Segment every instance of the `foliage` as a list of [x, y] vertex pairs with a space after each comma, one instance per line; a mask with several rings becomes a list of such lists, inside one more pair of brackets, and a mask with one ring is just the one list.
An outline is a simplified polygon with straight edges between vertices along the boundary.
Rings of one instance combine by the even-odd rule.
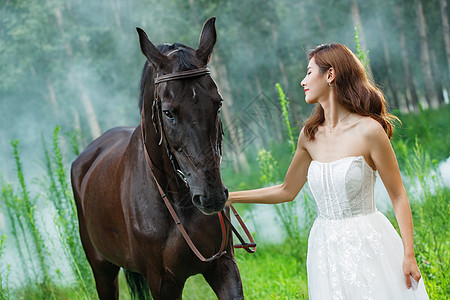
[[354, 37], [355, 42], [356, 46], [356, 55], [359, 59], [367, 71], [368, 65], [369, 67], [370, 61], [368, 57], [369, 51], [370, 50], [362, 50], [361, 48], [359, 32], [359, 22], [354, 29], [355, 30]]
[[[41, 192], [30, 192], [23, 169], [31, 176], [27, 163], [36, 159], [39, 136], [36, 130], [48, 132], [57, 124], [69, 134], [67, 143], [75, 156], [80, 153], [80, 145], [90, 140], [88, 120], [97, 114], [102, 129], [125, 124], [138, 124], [137, 89], [140, 69], [145, 59], [140, 53], [133, 27], [141, 26], [147, 29], [152, 40], [156, 43], [179, 41], [195, 47], [200, 25], [210, 16], [217, 16], [218, 41], [211, 62], [212, 67], [224, 66], [222, 72], [213, 72], [220, 87], [230, 86], [224, 104], [229, 105], [230, 127], [257, 94], [267, 94], [272, 99], [280, 98], [281, 118], [269, 124], [255, 124], [249, 121], [248, 128], [258, 125], [288, 129], [288, 139], [274, 144], [254, 141], [271, 150], [246, 149], [250, 162], [250, 171], [236, 174], [226, 168], [222, 173], [225, 183], [235, 189], [253, 188], [281, 181], [295, 150], [291, 124], [297, 127], [309, 112], [298, 88], [298, 73], [306, 69], [304, 49], [330, 40], [349, 45], [355, 40], [358, 57], [368, 66], [368, 52], [361, 50], [360, 42], [365, 38], [371, 57], [374, 78], [392, 95], [395, 90], [399, 98], [408, 99], [408, 84], [402, 80], [405, 66], [397, 58], [404, 53], [412, 63], [420, 60], [423, 56], [415, 7], [404, 1], [359, 2], [343, 1], [334, 3], [331, 11], [329, 1], [258, 0], [240, 1], [181, 1], [164, 2], [153, 0], [117, 2], [113, 6], [103, 1], [86, 3], [75, 0], [33, 0], [29, 1], [6, 1], [0, 5], [0, 55], [3, 61], [0, 76], [0, 164], [6, 172], [16, 167], [17, 183], [1, 182], [0, 211], [5, 212], [9, 231], [0, 244], [0, 298], [28, 299], [91, 299], [95, 294], [92, 274], [84, 256], [78, 236], [76, 213], [66, 174], [68, 169], [63, 159], [58, 126], [50, 144], [43, 139], [45, 176], [38, 170], [38, 177], [42, 179]], [[436, 163], [448, 158], [450, 152], [448, 124], [449, 104], [437, 110], [423, 110], [398, 114], [403, 124], [398, 127], [392, 141], [402, 170], [420, 177], [416, 187], [408, 190], [412, 202], [417, 257], [431, 298], [439, 299], [448, 296], [449, 242], [447, 225], [449, 190], [443, 187], [435, 170]], [[278, 206], [279, 221], [290, 238], [282, 245], [263, 245], [254, 256], [237, 253], [247, 299], [306, 299], [306, 271], [305, 266], [307, 237], [315, 212], [311, 197], [306, 193], [299, 196], [295, 202]], [[423, 4], [430, 37], [427, 46], [435, 56], [431, 61], [437, 85], [448, 87], [450, 80], [443, 42], [444, 33], [442, 29], [438, 1], [434, 0]], [[58, 244], [48, 242], [49, 237], [36, 213], [50, 207], [55, 209], [54, 225], [59, 235]], [[208, 286], [196, 276], [188, 281], [185, 299], [196, 299], [192, 294], [212, 295]], [[51, 269], [53, 249], [61, 246], [71, 271], [69, 278], [59, 269]], [[350, 6], [357, 3], [363, 20], [379, 21], [376, 26], [371, 23], [358, 24], [353, 37], [349, 32]], [[422, 98], [426, 90], [422, 82], [425, 71], [417, 64], [410, 64], [417, 92]], [[15, 247], [19, 266], [5, 265], [3, 253], [5, 247]], [[22, 268], [24, 286], [12, 287], [9, 278], [13, 267]], [[20, 159], [17, 139], [13, 141], [14, 159], [9, 159], [7, 143], [13, 138], [20, 138], [25, 167]], [[401, 52], [400, 34], [406, 35], [406, 53]], [[305, 221], [299, 225], [297, 211], [303, 211]], [[292, 111], [293, 122], [289, 122], [289, 106], [295, 108], [297, 114]], [[92, 100], [92, 112], [83, 103], [88, 98]], [[407, 31], [398, 28], [399, 23], [410, 24]], [[281, 79], [286, 91], [277, 83], [274, 96], [273, 85]], [[359, 34], [359, 26], [364, 26], [365, 37]], [[396, 59], [396, 63], [388, 63], [389, 56]], [[392, 73], [386, 71], [386, 65], [392, 65]], [[262, 174], [254, 172], [259, 164]], [[289, 104], [288, 99], [301, 99]]]
[[[12, 228], [20, 227], [20, 231], [13, 230], [17, 245], [16, 245], [20, 252], [24, 269], [30, 267], [33, 271], [33, 277], [31, 277], [28, 271], [24, 272], [27, 276], [27, 281], [38, 284], [40, 287], [42, 295], [48, 295], [54, 299], [54, 293], [48, 267], [48, 260], [49, 256], [41, 234], [37, 227], [36, 204], [36, 198], [31, 199], [25, 182], [19, 155], [19, 141], [14, 139], [11, 143], [15, 160], [21, 191], [21, 196], [15, 194], [10, 185], [5, 187], [3, 194]], [[27, 260], [22, 250], [23, 248], [27, 249]], [[28, 267], [24, 264], [28, 262]]]
[[[432, 152], [428, 144], [422, 142], [421, 136], [427, 136], [419, 131], [413, 148], [405, 145], [409, 135], [397, 136], [396, 149], [399, 162], [403, 162], [402, 170], [412, 179], [406, 185], [411, 201], [414, 222], [416, 255], [431, 299], [442, 299], [448, 292], [449, 249], [448, 225], [449, 203], [450, 190], [444, 187], [436, 170], [437, 160], [433, 160], [428, 152]], [[247, 299], [307, 299], [306, 268], [307, 239], [309, 230], [316, 213], [310, 196], [306, 193], [298, 197], [294, 203], [301, 207], [291, 207], [280, 215], [296, 216], [292, 211], [303, 211], [305, 222], [298, 224], [297, 219], [280, 219], [285, 235], [290, 237], [283, 244], [277, 245], [264, 244], [259, 246], [257, 254], [252, 256], [241, 252], [236, 252], [236, 258], [239, 265], [245, 293]], [[19, 288], [8, 286], [8, 272], [4, 272], [4, 262], [1, 254], [0, 258], [1, 282], [3, 286], [2, 292], [4, 298], [44, 299], [41, 295], [44, 282], [37, 282], [39, 268], [39, 264], [31, 245], [22, 241], [24, 237], [32, 242], [31, 233], [34, 231], [18, 220], [28, 214], [24, 204], [24, 193], [30, 199], [40, 200], [44, 198], [48, 199], [47, 205], [60, 206], [59, 214], [64, 214], [76, 224], [71, 208], [72, 201], [64, 190], [68, 188], [64, 162], [59, 144], [59, 127], [54, 130], [50, 151], [45, 143], [44, 158], [47, 174], [43, 185], [45, 192], [41, 198], [31, 196], [24, 179], [20, 185], [19, 194], [12, 185], [2, 182], [2, 191], [0, 205], [7, 213], [10, 232], [7, 247], [14, 243], [20, 245], [17, 252], [23, 267], [25, 287]], [[53, 284], [46, 289], [52, 289], [55, 299], [91, 299], [95, 294], [91, 272], [82, 275], [84, 282], [77, 279], [77, 270], [71, 269], [76, 281], [58, 283], [57, 279], [64, 275], [55, 271], [50, 274]], [[286, 165], [281, 166], [276, 164], [291, 153], [290, 144], [282, 143], [269, 152], [265, 151], [261, 158], [266, 164], [262, 171], [269, 172], [265, 184], [274, 183], [280, 180], [281, 168], [286, 169]], [[205, 299], [201, 297], [214, 297], [211, 290], [199, 275], [188, 280], [184, 294], [185, 299]], [[433, 135], [442, 135], [435, 123], [442, 123], [441, 111], [427, 112], [427, 126], [437, 129], [428, 131], [433, 141]], [[67, 225], [56, 217], [54, 226], [58, 229], [62, 246], [68, 249], [70, 233], [63, 233]], [[418, 122], [424, 116], [416, 115], [404, 121], [402, 126], [407, 127]], [[22, 172], [18, 149], [18, 142], [14, 142], [14, 151], [19, 170]], [[127, 291], [121, 274], [121, 299], [128, 299]], [[81, 273], [82, 265], [87, 263], [82, 254], [76, 261]], [[74, 259], [70, 254], [72, 250], [64, 250], [66, 255], [65, 259], [69, 262]], [[82, 252], [78, 237], [74, 245]], [[388, 214], [395, 225], [392, 211]], [[43, 252], [49, 256], [48, 252], [54, 252], [53, 248]], [[38, 206], [39, 201], [30, 203]], [[76, 232], [77, 227], [70, 227]], [[67, 239], [67, 245], [62, 241]]]
[[[450, 295], [450, 280], [447, 275], [450, 268], [450, 234], [448, 230], [448, 217], [450, 214], [450, 189], [445, 186], [440, 176], [437, 166], [436, 160], [432, 161], [429, 154], [423, 150], [422, 144], [416, 138], [416, 143], [412, 149], [400, 152], [399, 154], [405, 162], [403, 170], [406, 174], [410, 182], [408, 192], [411, 204], [411, 209], [413, 214], [416, 257], [429, 294], [430, 299], [440, 299], [445, 295]], [[391, 213], [391, 220], [395, 223], [392, 211]]]
[[[23, 153], [32, 160], [39, 160], [34, 147], [39, 143], [40, 132], [50, 132], [58, 123], [64, 132], [80, 131], [84, 144], [92, 139], [90, 119], [96, 118], [101, 131], [117, 125], [138, 125], [139, 119], [137, 104], [139, 75], [146, 58], [140, 52], [135, 26], [144, 27], [155, 44], [177, 41], [195, 47], [202, 23], [209, 17], [217, 16], [218, 41], [211, 59], [212, 74], [223, 92], [229, 120], [224, 124], [226, 133], [243, 114], [244, 110], [257, 95], [264, 94], [275, 100], [277, 96], [272, 84], [281, 82], [290, 101], [293, 127], [298, 127], [312, 109], [304, 103], [302, 89], [298, 86], [299, 77], [306, 69], [305, 50], [326, 42], [337, 42], [354, 46], [353, 28], [356, 24], [351, 21], [354, 14], [352, 8], [356, 5], [360, 14], [358, 38], [370, 52], [372, 75], [388, 95], [396, 94], [403, 112], [407, 108], [408, 83], [404, 81], [405, 63], [399, 58], [403, 55], [408, 58], [417, 95], [423, 98], [425, 91], [423, 80], [425, 71], [418, 63], [424, 55], [421, 49], [429, 49], [436, 87], [449, 91], [449, 77], [440, 7], [438, 0], [423, 2], [428, 38], [424, 39], [418, 34], [420, 27], [414, 6], [407, 1], [392, 1], [382, 0], [375, 2], [310, 0], [231, 1], [168, 1], [146, 0], [117, 1], [113, 5], [106, 1], [52, 0], [32, 0], [27, 1], [3, 1], [0, 5], [0, 54], [2, 65], [0, 76], [0, 164], [5, 176], [14, 177], [13, 165], [8, 159], [9, 140], [16, 138], [20, 139]], [[249, 121], [248, 127], [260, 126], [281, 128], [280, 124], [258, 124], [253, 120]], [[260, 135], [255, 142], [264, 143], [265, 149], [271, 145]], [[227, 133], [224, 143], [225, 153], [231, 148]], [[40, 173], [34, 170], [26, 172], [30, 178]], [[237, 128], [244, 136], [248, 138], [242, 128]], [[401, 36], [406, 39], [402, 49]], [[409, 25], [402, 29], [400, 23]], [[386, 71], [387, 66], [391, 66], [391, 72]], [[419, 47], [427, 41], [427, 47]]]
[[[56, 269], [49, 267], [55, 265], [55, 257], [50, 254], [49, 245], [54, 249], [61, 247], [71, 268], [76, 284], [71, 290], [78, 298], [89, 298], [95, 291], [92, 274], [81, 245], [78, 233], [78, 224], [75, 203], [69, 187], [62, 155], [58, 140], [60, 128], [56, 126], [53, 137], [53, 150], [49, 152], [44, 141], [44, 160], [47, 173], [47, 185], [44, 181], [45, 190], [48, 194], [39, 194], [46, 197], [48, 202], [39, 201], [39, 196], [31, 197], [26, 184], [19, 152], [19, 143], [16, 139], [12, 141], [13, 153], [16, 163], [21, 193], [16, 192], [12, 184], [2, 183], [0, 205], [4, 205], [9, 219], [9, 226], [10, 232], [14, 239], [18, 257], [14, 260], [21, 262], [25, 288], [11, 290], [11, 295], [28, 299], [59, 299], [60, 293], [67, 294], [58, 285], [62, 279], [71, 284], [66, 278], [67, 274], [62, 274], [58, 266]], [[47, 235], [43, 222], [39, 222], [42, 215], [37, 206], [47, 206], [51, 203], [56, 211], [53, 224], [57, 230], [61, 246], [57, 246], [53, 238]], [[4, 279], [0, 277], [0, 284]]]
[[[279, 245], [259, 245], [256, 253], [251, 255], [243, 251], [235, 251], [235, 257], [239, 268], [244, 290], [245, 299], [253, 300], [266, 299], [308, 299], [308, 293], [306, 281], [306, 263], [293, 254], [292, 249], [289, 244], [281, 244]], [[202, 276], [199, 274], [188, 279], [183, 292], [183, 299], [190, 300], [194, 300], [215, 299], [216, 297], [214, 293]], [[122, 270], [119, 275], [119, 279], [120, 299], [125, 300], [131, 299], [130, 298]]]
[[[290, 243], [285, 243], [281, 245], [267, 245], [263, 246], [253, 255], [249, 255], [245, 253], [236, 253], [236, 259], [241, 271], [241, 275], [244, 287], [244, 294], [246, 299], [308, 299], [306, 279], [306, 261], [300, 259], [295, 255], [296, 251], [292, 251], [294, 245]], [[262, 274], [256, 277], [255, 274]]]
[[[297, 197], [297, 201], [282, 203], [275, 205], [275, 209], [277, 213], [277, 220], [282, 226], [286, 235], [288, 247], [292, 248], [292, 251], [301, 261], [306, 262], [307, 240], [309, 230], [312, 225], [315, 213], [311, 206], [312, 197], [308, 193], [308, 189], [304, 187], [304, 191]], [[260, 166], [261, 178], [264, 184], [272, 184], [282, 181], [278, 167], [278, 161], [273, 157], [271, 152], [263, 149], [258, 154], [258, 161]], [[278, 92], [284, 120], [284, 125], [288, 132], [288, 143], [290, 152], [288, 157], [291, 159], [295, 152], [296, 147], [293, 139], [288, 110], [289, 103], [280, 84], [277, 82], [276, 87]], [[298, 212], [300, 211], [304, 212], [303, 222], [300, 224]], [[303, 197], [303, 200], [298, 199]]]
[[263, 149], [258, 152], [258, 157], [257, 159], [259, 163], [259, 166], [261, 170], [261, 181], [265, 184], [275, 183], [279, 180], [280, 176], [277, 167], [277, 162], [273, 157], [271, 151], [268, 151], [264, 149]]
[[424, 152], [428, 153], [431, 159], [437, 162], [447, 159], [450, 155], [450, 132], [448, 126], [450, 111], [450, 105], [448, 104], [437, 110], [423, 109], [421, 106], [418, 112], [406, 114], [405, 113], [397, 114], [402, 123], [396, 126], [392, 140], [393, 146], [397, 153], [405, 153], [399, 156], [399, 163], [402, 168], [407, 166], [408, 160], [406, 150], [414, 148], [417, 140], [420, 144]]
[[[423, 130], [412, 131], [408, 134], [416, 134], [414, 147], [407, 147], [404, 140], [397, 141], [395, 145], [398, 151], [397, 156], [402, 165], [402, 169], [409, 178], [408, 192], [412, 199], [411, 203], [414, 223], [416, 257], [422, 272], [430, 299], [441, 299], [450, 293], [450, 283], [447, 275], [450, 267], [450, 257], [449, 253], [450, 235], [448, 231], [448, 215], [450, 215], [450, 205], [448, 201], [450, 190], [444, 186], [437, 168], [438, 159], [431, 160], [429, 154], [423, 150], [425, 146], [427, 150], [430, 145], [418, 139], [417, 132], [426, 141], [432, 141], [442, 134], [447, 135], [445, 127], [437, 128], [430, 124], [443, 122], [440, 117], [446, 115], [447, 105], [443, 111], [425, 112], [422, 108], [419, 115], [414, 120], [407, 120], [407, 124], [418, 124], [417, 119], [421, 120]], [[295, 205], [289, 203], [276, 206], [279, 221], [286, 234], [285, 246], [290, 247], [294, 246], [291, 252], [295, 254], [299, 262], [306, 263], [307, 237], [315, 216], [315, 212], [311, 207], [311, 196], [305, 193], [303, 210], [305, 214], [305, 221], [302, 225], [298, 223]], [[282, 179], [274, 179], [277, 162], [272, 153], [262, 149], [258, 154], [258, 158], [262, 175], [262, 179], [265, 184], [274, 183]], [[391, 222], [398, 227], [392, 208], [386, 213], [390, 218]], [[443, 153], [448, 153], [449, 145], [439, 143], [439, 149], [445, 149]], [[438, 116], [430, 119], [429, 115]], [[431, 128], [437, 129], [432, 132]]]
[[285, 94], [281, 85], [282, 84], [276, 83], [276, 88], [279, 96], [280, 102], [280, 104], [285, 123], [285, 126], [288, 132], [288, 142], [291, 147], [292, 154], [294, 154], [296, 149], [296, 147], [293, 136], [292, 131], [291, 125], [290, 123], [288, 110], [289, 106], [289, 102]]
[[[10, 269], [10, 265], [4, 266], [0, 263], [0, 300], [8, 300], [10, 297], [8, 278]], [[0, 261], [1, 263], [2, 256], [4, 252], [5, 243], [6, 237], [7, 236], [3, 235], [1, 236], [0, 237]]]
[[[60, 127], [58, 126], [54, 129], [53, 140], [53, 148], [51, 154], [49, 152], [44, 141], [43, 142], [44, 153], [46, 170], [47, 170], [48, 182], [46, 189], [49, 193], [47, 196], [49, 201], [53, 204], [56, 210], [56, 214], [54, 218], [54, 223], [57, 228], [62, 248], [70, 265], [72, 272], [76, 279], [77, 284], [80, 288], [79, 292], [83, 295], [90, 295], [95, 292], [92, 273], [90, 267], [85, 258], [85, 254], [80, 243], [76, 206], [71, 189], [68, 184], [68, 180], [63, 162], [62, 153], [59, 144], [59, 137]], [[69, 135], [72, 149], [76, 152], [79, 147], [73, 137], [73, 135]]]

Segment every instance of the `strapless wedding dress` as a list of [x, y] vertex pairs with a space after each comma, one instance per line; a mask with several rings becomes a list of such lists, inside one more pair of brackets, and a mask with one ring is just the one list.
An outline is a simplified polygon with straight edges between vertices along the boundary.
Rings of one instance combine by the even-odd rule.
[[402, 269], [403, 257], [403, 245], [400, 237], [387, 218], [380, 212], [376, 208], [374, 200], [374, 188], [376, 173], [366, 162], [363, 156], [348, 157], [327, 163], [312, 161], [308, 171], [308, 184], [317, 204], [319, 215], [314, 223], [309, 236], [307, 263], [309, 296], [310, 300], [325, 300], [329, 299], [338, 300], [360, 300], [365, 299], [370, 300], [428, 299], [422, 278], [415, 290], [407, 289]]

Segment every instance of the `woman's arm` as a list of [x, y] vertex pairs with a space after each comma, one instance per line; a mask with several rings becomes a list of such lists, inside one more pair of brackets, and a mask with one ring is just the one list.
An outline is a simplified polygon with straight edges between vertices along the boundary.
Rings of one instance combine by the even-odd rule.
[[417, 282], [421, 276], [415, 259], [413, 241], [413, 225], [411, 211], [407, 195], [401, 177], [398, 165], [394, 151], [386, 134], [379, 123], [375, 122], [376, 124], [371, 125], [366, 128], [369, 132], [366, 136], [370, 151], [371, 158], [375, 165], [392, 202], [396, 218], [400, 229], [404, 251], [404, 255], [403, 270], [407, 287], [411, 287], [410, 276], [412, 276]]
[[306, 138], [303, 133], [303, 128], [300, 134], [296, 151], [288, 170], [283, 184], [268, 187], [259, 189], [244, 191], [234, 192], [230, 192], [227, 204], [237, 203], [259, 203], [272, 204], [285, 202], [294, 200], [297, 195], [307, 180], [307, 173], [311, 158], [305, 147]]

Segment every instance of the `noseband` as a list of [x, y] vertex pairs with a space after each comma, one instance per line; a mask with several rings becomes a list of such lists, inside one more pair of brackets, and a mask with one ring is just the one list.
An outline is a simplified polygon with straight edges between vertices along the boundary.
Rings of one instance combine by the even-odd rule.
[[[145, 146], [145, 113], [144, 106], [145, 100], [142, 101], [141, 130], [141, 135], [143, 143], [145, 157], [150, 169], [153, 178], [156, 184], [160, 194], [168, 210], [188, 245], [200, 260], [204, 262], [210, 262], [220, 257], [227, 252], [224, 250], [227, 238], [224, 220], [225, 219], [242, 244], [234, 245], [235, 248], [242, 248], [250, 253], [254, 253], [256, 248], [253, 238], [234, 207], [230, 205], [235, 216], [249, 238], [250, 243], [246, 243], [232, 224], [224, 212], [224, 210], [219, 212], [218, 215], [220, 221], [222, 236], [222, 240], [220, 250], [215, 254], [209, 258], [205, 258], [198, 250], [193, 243], [180, 221], [167, 196], [160, 185], [154, 174], [154, 165]], [[152, 107], [152, 119], [155, 129], [160, 132], [161, 136], [159, 146], [164, 141], [166, 150], [173, 167], [176, 173], [184, 182], [189, 189], [189, 186], [186, 178], [178, 164], [172, 151], [172, 147], [166, 135], [162, 120], [161, 101], [158, 96], [157, 88], [158, 84], [165, 82], [208, 75], [212, 72], [207, 68], [197, 69], [177, 72], [159, 76], [155, 78], [154, 83], [155, 87], [154, 92], [154, 99]], [[220, 122], [219, 143], [219, 147], [221, 150], [221, 144], [222, 128]]]

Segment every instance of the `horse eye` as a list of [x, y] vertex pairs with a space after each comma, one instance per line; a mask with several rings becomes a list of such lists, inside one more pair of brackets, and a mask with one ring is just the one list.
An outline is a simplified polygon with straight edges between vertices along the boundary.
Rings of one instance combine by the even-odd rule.
[[163, 112], [167, 118], [172, 119], [174, 118], [173, 114], [168, 110], [164, 110]]

